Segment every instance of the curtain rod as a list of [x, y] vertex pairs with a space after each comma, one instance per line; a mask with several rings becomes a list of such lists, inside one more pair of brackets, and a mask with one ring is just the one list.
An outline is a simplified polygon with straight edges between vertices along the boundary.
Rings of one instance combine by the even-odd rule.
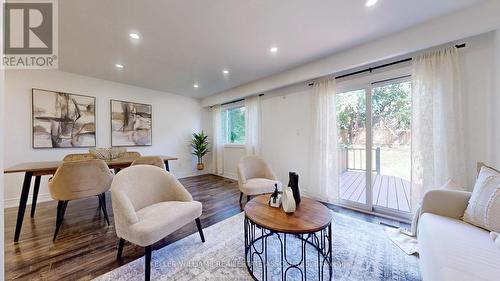
[[[242, 99], [239, 99], [231, 101], [224, 103], [221, 104], [221, 106], [222, 106], [234, 103], [240, 102], [245, 100], [245, 98], [240, 98]], [[264, 96], [264, 94], [260, 94], [258, 95], [259, 97]]]
[[[373, 70], [375, 70], [406, 62], [411, 61], [412, 61], [412, 58], [408, 58], [389, 63], [384, 64], [377, 66], [364, 69], [350, 73], [334, 77], [336, 78], [334, 79], [339, 79], [347, 77], [352, 76], [366, 72], [373, 72]], [[462, 48], [466, 47], [466, 43], [461, 43], [463, 44], [458, 44], [454, 46], [457, 48]], [[311, 82], [307, 85], [309, 86], [313, 86], [315, 82]]]

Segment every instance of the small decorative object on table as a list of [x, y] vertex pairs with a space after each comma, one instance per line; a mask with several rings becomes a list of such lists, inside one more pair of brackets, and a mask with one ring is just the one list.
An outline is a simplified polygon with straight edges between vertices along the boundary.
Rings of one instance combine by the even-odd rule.
[[296, 208], [296, 204], [291, 187], [287, 186], [283, 191], [282, 200], [282, 207], [286, 214], [287, 213], [291, 213], [295, 212]]
[[113, 148], [97, 148], [89, 149], [89, 152], [97, 158], [103, 160], [105, 160], [110, 161], [121, 157], [126, 153], [127, 149], [125, 148], [111, 147]]
[[289, 181], [288, 186], [291, 188], [295, 202], [296, 205], [299, 205], [301, 198], [298, 182], [299, 181], [299, 177], [297, 173], [293, 172], [289, 172]]
[[279, 208], [281, 204], [281, 195], [278, 190], [278, 186], [279, 185], [275, 184], [275, 189], [274, 191], [270, 197], [269, 201], [269, 205], [272, 207]]

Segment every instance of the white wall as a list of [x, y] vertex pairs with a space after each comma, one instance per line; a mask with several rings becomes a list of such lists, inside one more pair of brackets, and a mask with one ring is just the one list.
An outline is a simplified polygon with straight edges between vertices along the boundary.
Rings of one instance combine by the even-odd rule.
[[237, 166], [239, 161], [241, 157], [245, 155], [246, 151], [244, 146], [243, 146], [228, 145], [224, 147], [224, 171], [223, 176], [226, 177], [237, 180]]
[[487, 0], [460, 11], [456, 12], [408, 29], [390, 36], [353, 48], [281, 73], [258, 80], [203, 99], [202, 106], [209, 106], [272, 90], [296, 83], [365, 65], [387, 59], [396, 57], [461, 39], [496, 30], [500, 25], [500, 0]]
[[[282, 182], [288, 183], [288, 171], [294, 171], [299, 173], [301, 187], [306, 193], [309, 186], [309, 138], [311, 127], [311, 102], [312, 88], [307, 87], [306, 83], [299, 83], [292, 86], [268, 92], [262, 98], [262, 155], [271, 165]], [[495, 40], [494, 33], [485, 34], [466, 39], [467, 48], [460, 49], [462, 59], [461, 63], [463, 79], [464, 119], [464, 131], [466, 148], [464, 152], [467, 164], [469, 168], [468, 181], [471, 189], [475, 174], [477, 161], [487, 161], [491, 153], [487, 148], [489, 138], [487, 122], [490, 117], [486, 109], [490, 100], [494, 95], [492, 84], [494, 80], [493, 68]], [[225, 173], [232, 174], [236, 169], [237, 160], [244, 154], [244, 150], [237, 152], [225, 148]], [[500, 131], [500, 123], [495, 121], [495, 131]]]
[[[201, 130], [206, 109], [201, 108], [199, 100], [147, 89], [88, 77], [60, 71], [42, 70], [8, 70], [5, 79], [6, 86], [4, 111], [6, 122], [4, 129], [5, 137], [5, 146], [4, 163], [6, 167], [24, 162], [37, 161], [60, 160], [65, 154], [85, 152], [89, 149], [33, 149], [31, 141], [31, 89], [36, 88], [88, 95], [96, 97], [96, 123], [97, 147], [110, 147], [110, 120], [109, 105], [110, 99], [117, 99], [145, 103], [153, 105], [153, 145], [149, 147], [130, 147], [130, 151], [138, 151], [146, 155], [166, 155], [177, 156], [179, 160], [170, 162], [171, 171], [178, 177], [183, 177], [196, 173], [195, 160], [190, 151], [190, 141], [192, 133]], [[5, 206], [17, 205], [22, 183], [23, 174], [7, 174], [5, 178]], [[42, 177], [42, 182], [39, 200], [45, 200], [49, 199], [46, 185], [48, 177]]]
[[500, 141], [500, 80], [500, 25], [495, 34], [494, 38], [495, 68], [493, 74], [494, 75], [493, 86], [494, 90], [493, 97], [490, 104], [490, 110], [491, 114], [489, 118], [491, 125], [489, 129], [492, 131], [493, 138], [491, 144], [490, 142], [489, 150], [491, 157], [490, 161], [497, 167], [500, 167], [500, 151], [499, 147]]
[[[494, 38], [495, 32], [491, 32], [486, 34], [467, 39], [467, 48], [460, 50], [462, 62], [461, 63], [463, 88], [464, 120], [464, 128], [465, 158], [469, 173], [466, 178], [471, 186], [476, 176], [476, 164], [478, 161], [483, 162], [491, 162], [489, 158], [491, 152], [488, 148], [489, 142], [493, 139], [488, 126], [492, 120], [489, 110], [489, 101], [494, 95], [494, 89], [491, 84], [495, 80], [494, 73], [495, 66], [492, 62], [494, 61]], [[500, 125], [495, 121], [497, 131]]]
[[310, 159], [309, 148], [311, 128], [311, 97], [312, 89], [303, 84], [289, 87], [289, 88], [266, 93], [262, 100], [262, 155], [270, 164], [279, 179], [285, 184], [288, 182], [288, 172], [293, 171], [298, 173], [300, 178], [299, 180], [302, 189], [307, 189], [309, 180], [308, 176]]

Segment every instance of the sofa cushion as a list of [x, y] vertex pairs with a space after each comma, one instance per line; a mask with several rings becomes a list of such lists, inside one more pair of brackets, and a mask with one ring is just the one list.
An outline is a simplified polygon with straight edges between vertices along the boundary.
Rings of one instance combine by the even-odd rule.
[[470, 200], [467, 208], [464, 214], [463, 220], [475, 225], [491, 231], [500, 232], [500, 173], [488, 167], [483, 166], [480, 171]]
[[418, 230], [418, 238], [420, 258], [420, 266], [423, 280], [429, 281], [448, 280], [458, 281], [475, 280], [499, 280], [500, 272], [500, 251], [497, 249], [489, 236], [489, 232], [485, 230], [459, 220], [441, 216], [430, 213], [424, 213], [420, 218]]

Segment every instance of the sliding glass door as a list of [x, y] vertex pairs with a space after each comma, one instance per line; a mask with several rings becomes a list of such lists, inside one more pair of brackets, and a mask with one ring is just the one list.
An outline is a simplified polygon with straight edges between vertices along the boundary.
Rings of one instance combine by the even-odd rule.
[[346, 204], [365, 209], [369, 208], [368, 204], [366, 188], [367, 172], [367, 156], [366, 152], [367, 144], [367, 95], [368, 91], [365, 88], [342, 93], [336, 95], [336, 107], [338, 128], [338, 132], [340, 183], [339, 195], [341, 200]]
[[337, 114], [340, 181], [340, 199], [342, 204], [362, 209], [404, 217], [408, 215], [410, 209], [411, 187], [411, 83], [408, 78], [387, 80], [382, 83], [370, 83], [351, 91], [336, 94], [336, 106]]
[[372, 176], [373, 200], [373, 207], [380, 212], [386, 212], [394, 214], [410, 212], [411, 191], [411, 83], [408, 79], [405, 80], [397, 80], [380, 84], [375, 84], [372, 88], [372, 120], [371, 124], [372, 144], [372, 150], [375, 151], [373, 162], [375, 166], [374, 172]]

